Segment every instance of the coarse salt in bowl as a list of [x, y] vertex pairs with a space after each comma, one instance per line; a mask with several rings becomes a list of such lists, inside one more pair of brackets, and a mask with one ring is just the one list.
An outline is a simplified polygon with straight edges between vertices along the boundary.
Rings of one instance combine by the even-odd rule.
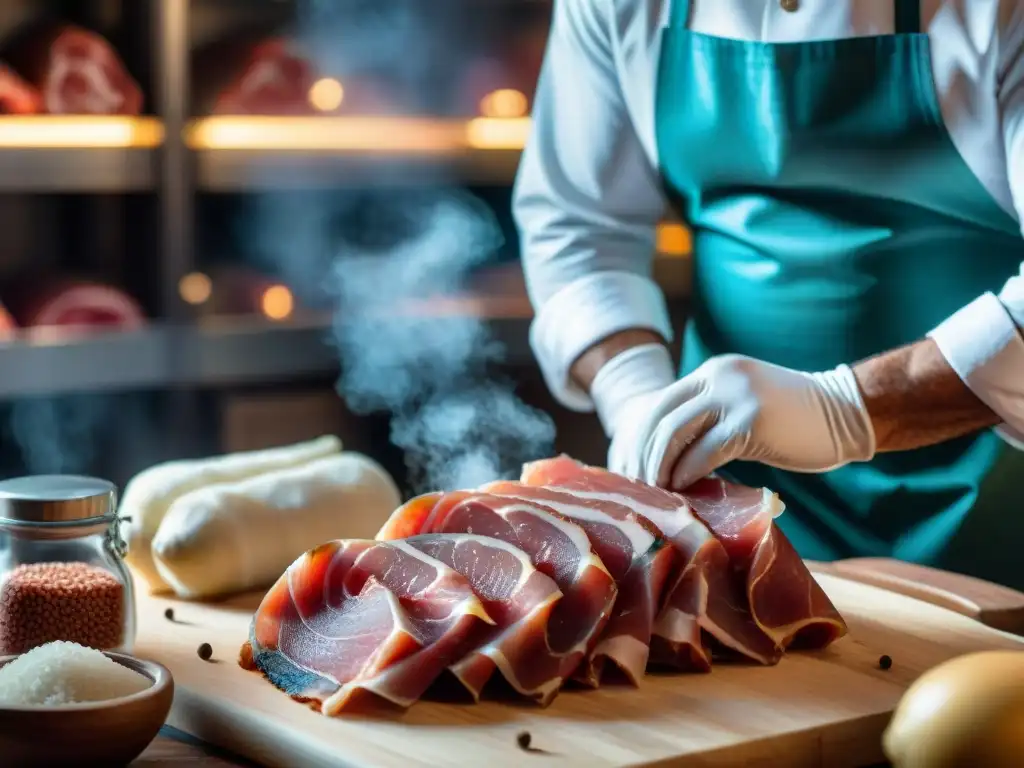
[[0, 706], [54, 706], [111, 700], [139, 693], [152, 685], [153, 681], [139, 673], [112, 660], [99, 651], [72, 642], [58, 641], [36, 647], [0, 669]]
[[170, 672], [160, 664], [109, 651], [102, 652], [63, 640], [42, 645], [18, 656], [0, 658], [0, 765], [16, 765], [22, 768], [58, 768], [85, 765], [126, 765], [140, 755], [158, 734], [171, 708], [174, 687]]

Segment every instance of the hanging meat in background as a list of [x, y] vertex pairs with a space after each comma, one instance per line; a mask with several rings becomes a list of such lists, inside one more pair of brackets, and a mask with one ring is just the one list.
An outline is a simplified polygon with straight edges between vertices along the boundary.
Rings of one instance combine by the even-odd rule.
[[4, 307], [3, 305], [0, 305], [0, 342], [4, 342], [12, 340], [16, 336], [17, 330], [17, 326], [14, 320]]
[[116, 287], [93, 280], [55, 277], [40, 279], [8, 294], [8, 307], [17, 324], [23, 328], [59, 327], [78, 331], [99, 330], [131, 330], [145, 326], [146, 318], [138, 302]]
[[388, 114], [394, 111], [391, 98], [381, 85], [364, 76], [335, 77], [319, 71], [313, 61], [305, 55], [299, 42], [285, 37], [252, 37], [244, 36], [209, 44], [197, 53], [194, 62], [195, 113], [202, 115], [306, 116], [360, 114]]
[[[250, 44], [238, 42], [231, 46], [218, 46], [210, 51], [217, 61], [209, 63], [230, 73], [232, 77], [223, 88], [217, 92], [210, 114], [260, 115], [310, 115], [316, 112], [309, 100], [310, 90], [318, 78], [312, 64], [306, 60], [291, 42], [283, 38], [272, 38]], [[196, 73], [199, 80], [203, 79], [211, 67], [203, 60]]]
[[33, 88], [40, 92], [42, 111], [52, 114], [79, 115], [140, 115], [143, 107], [143, 95], [140, 87], [130, 74], [113, 46], [98, 34], [78, 26], [57, 22], [46, 22], [31, 28], [19, 36], [9, 51], [7, 58], [12, 68]]
[[30, 85], [8, 66], [0, 63], [0, 115], [34, 115], [43, 111], [42, 98], [38, 90]]

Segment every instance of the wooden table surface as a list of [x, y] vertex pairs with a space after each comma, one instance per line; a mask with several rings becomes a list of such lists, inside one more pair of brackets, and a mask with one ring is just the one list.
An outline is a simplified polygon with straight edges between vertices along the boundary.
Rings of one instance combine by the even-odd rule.
[[175, 729], [165, 727], [157, 738], [141, 756], [131, 764], [130, 768], [174, 768], [179, 765], [188, 768], [259, 768], [252, 763], [240, 758], [224, 754]]
[[[186, 768], [261, 768], [255, 764], [240, 758], [225, 754], [194, 739], [188, 735], [166, 726], [157, 738], [150, 746], [129, 768], [175, 768], [179, 766]], [[869, 768], [892, 768], [891, 764], [883, 763]]]

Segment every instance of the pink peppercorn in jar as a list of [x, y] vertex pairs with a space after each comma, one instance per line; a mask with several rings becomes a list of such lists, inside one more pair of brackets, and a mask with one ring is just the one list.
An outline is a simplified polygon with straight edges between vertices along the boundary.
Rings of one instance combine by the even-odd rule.
[[115, 485], [100, 479], [80, 476], [46, 475], [0, 480], [0, 655], [19, 654], [46, 643], [63, 639], [100, 650], [131, 652], [135, 633], [135, 610], [131, 576], [123, 560], [126, 550], [116, 512], [117, 497]]

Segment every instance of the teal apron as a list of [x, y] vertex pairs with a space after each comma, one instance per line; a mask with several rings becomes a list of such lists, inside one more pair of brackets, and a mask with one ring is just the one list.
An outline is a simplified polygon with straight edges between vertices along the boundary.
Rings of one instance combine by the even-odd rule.
[[[657, 89], [657, 141], [665, 186], [694, 233], [693, 309], [684, 338], [683, 374], [690, 372], [710, 356], [734, 352], [804, 371], [827, 369], [919, 340], [936, 324], [986, 291], [998, 291], [1024, 260], [1024, 244], [1017, 221], [994, 201], [963, 161], [945, 129], [933, 81], [928, 37], [920, 32], [919, 2], [896, 0], [896, 35], [814, 42], [771, 44], [717, 38], [688, 31], [689, 0], [675, 0], [663, 39]], [[1024, 566], [1016, 565], [1024, 539], [1024, 457], [987, 431], [925, 449], [889, 454], [823, 474], [797, 474], [737, 461], [722, 471], [740, 482], [776, 489], [788, 507], [779, 522], [804, 557], [825, 560], [856, 556], [885, 556], [944, 567], [1024, 588]]]

